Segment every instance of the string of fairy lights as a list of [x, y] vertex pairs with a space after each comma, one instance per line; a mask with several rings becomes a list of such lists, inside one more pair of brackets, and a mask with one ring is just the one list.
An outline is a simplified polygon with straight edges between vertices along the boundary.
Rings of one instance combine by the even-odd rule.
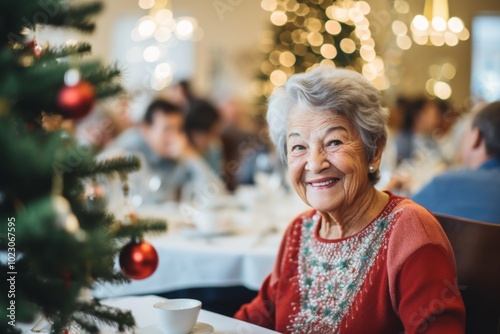
[[252, 84], [252, 89], [255, 95], [269, 96], [274, 87], [282, 85], [293, 73], [306, 72], [320, 65], [339, 66], [356, 69], [375, 84], [379, 89], [383, 90], [389, 88], [389, 81], [385, 74], [385, 67], [382, 58], [375, 53], [375, 42], [371, 35], [370, 24], [366, 16], [370, 13], [371, 9], [369, 4], [365, 1], [338, 0], [313, 0], [305, 2], [293, 0], [261, 0], [261, 7], [270, 13], [270, 21], [274, 25], [273, 29], [265, 32], [262, 41], [262, 49], [268, 56], [261, 66], [263, 76]]

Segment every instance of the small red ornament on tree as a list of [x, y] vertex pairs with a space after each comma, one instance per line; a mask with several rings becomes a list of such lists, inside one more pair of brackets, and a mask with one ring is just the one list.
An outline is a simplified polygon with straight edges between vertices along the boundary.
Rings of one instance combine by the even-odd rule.
[[120, 251], [119, 261], [122, 271], [128, 278], [139, 280], [147, 278], [154, 273], [158, 265], [158, 255], [154, 247], [150, 244], [144, 241], [131, 241]]
[[33, 53], [35, 56], [35, 57], [39, 58], [43, 50], [42, 46], [41, 45], [37, 43], [36, 38], [34, 38], [29, 42], [28, 41], [27, 46], [32, 49]]
[[84, 117], [91, 111], [95, 101], [95, 89], [88, 81], [81, 80], [77, 70], [72, 69], [67, 72], [65, 76], [65, 81], [66, 85], [60, 91], [57, 98], [57, 102], [60, 109], [60, 113], [66, 118], [72, 119], [76, 119]]

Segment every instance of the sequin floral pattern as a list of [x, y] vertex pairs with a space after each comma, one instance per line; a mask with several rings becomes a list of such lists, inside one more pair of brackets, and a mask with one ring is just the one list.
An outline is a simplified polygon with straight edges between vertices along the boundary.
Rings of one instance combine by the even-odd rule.
[[331, 243], [322, 242], [316, 238], [314, 232], [319, 221], [319, 215], [315, 215], [311, 218], [304, 218], [301, 235], [299, 259], [298, 277], [300, 292], [300, 311], [294, 316], [287, 330], [292, 333], [338, 333], [340, 324], [351, 308], [356, 297], [378, 257], [387, 246], [388, 233], [397, 217], [399, 211], [391, 212], [399, 201], [391, 201], [379, 217], [357, 235]]

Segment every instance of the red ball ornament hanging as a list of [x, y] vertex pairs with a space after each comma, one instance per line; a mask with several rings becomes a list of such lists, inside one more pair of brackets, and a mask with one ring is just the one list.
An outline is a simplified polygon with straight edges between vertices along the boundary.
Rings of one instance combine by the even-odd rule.
[[144, 241], [137, 242], [135, 241], [131, 241], [120, 251], [119, 261], [122, 271], [128, 278], [139, 280], [147, 278], [154, 273], [158, 265], [158, 255], [154, 247], [150, 244]]
[[63, 117], [71, 119], [76, 119], [84, 117], [91, 111], [95, 101], [95, 91], [93, 86], [89, 83], [85, 81], [80, 81], [76, 84], [71, 86], [64, 86], [60, 91], [57, 98], [57, 102]]
[[35, 57], [39, 58], [43, 50], [42, 46], [39, 44], [37, 42], [35, 38], [34, 37], [31, 41], [26, 44], [29, 48], [31, 48]]

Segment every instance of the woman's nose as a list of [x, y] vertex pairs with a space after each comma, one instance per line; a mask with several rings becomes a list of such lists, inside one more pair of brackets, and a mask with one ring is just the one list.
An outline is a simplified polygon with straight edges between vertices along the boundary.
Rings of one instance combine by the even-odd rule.
[[325, 151], [321, 149], [311, 149], [309, 153], [305, 169], [317, 174], [318, 173], [325, 169], [329, 168], [330, 164], [328, 160], [327, 159], [327, 155]]

